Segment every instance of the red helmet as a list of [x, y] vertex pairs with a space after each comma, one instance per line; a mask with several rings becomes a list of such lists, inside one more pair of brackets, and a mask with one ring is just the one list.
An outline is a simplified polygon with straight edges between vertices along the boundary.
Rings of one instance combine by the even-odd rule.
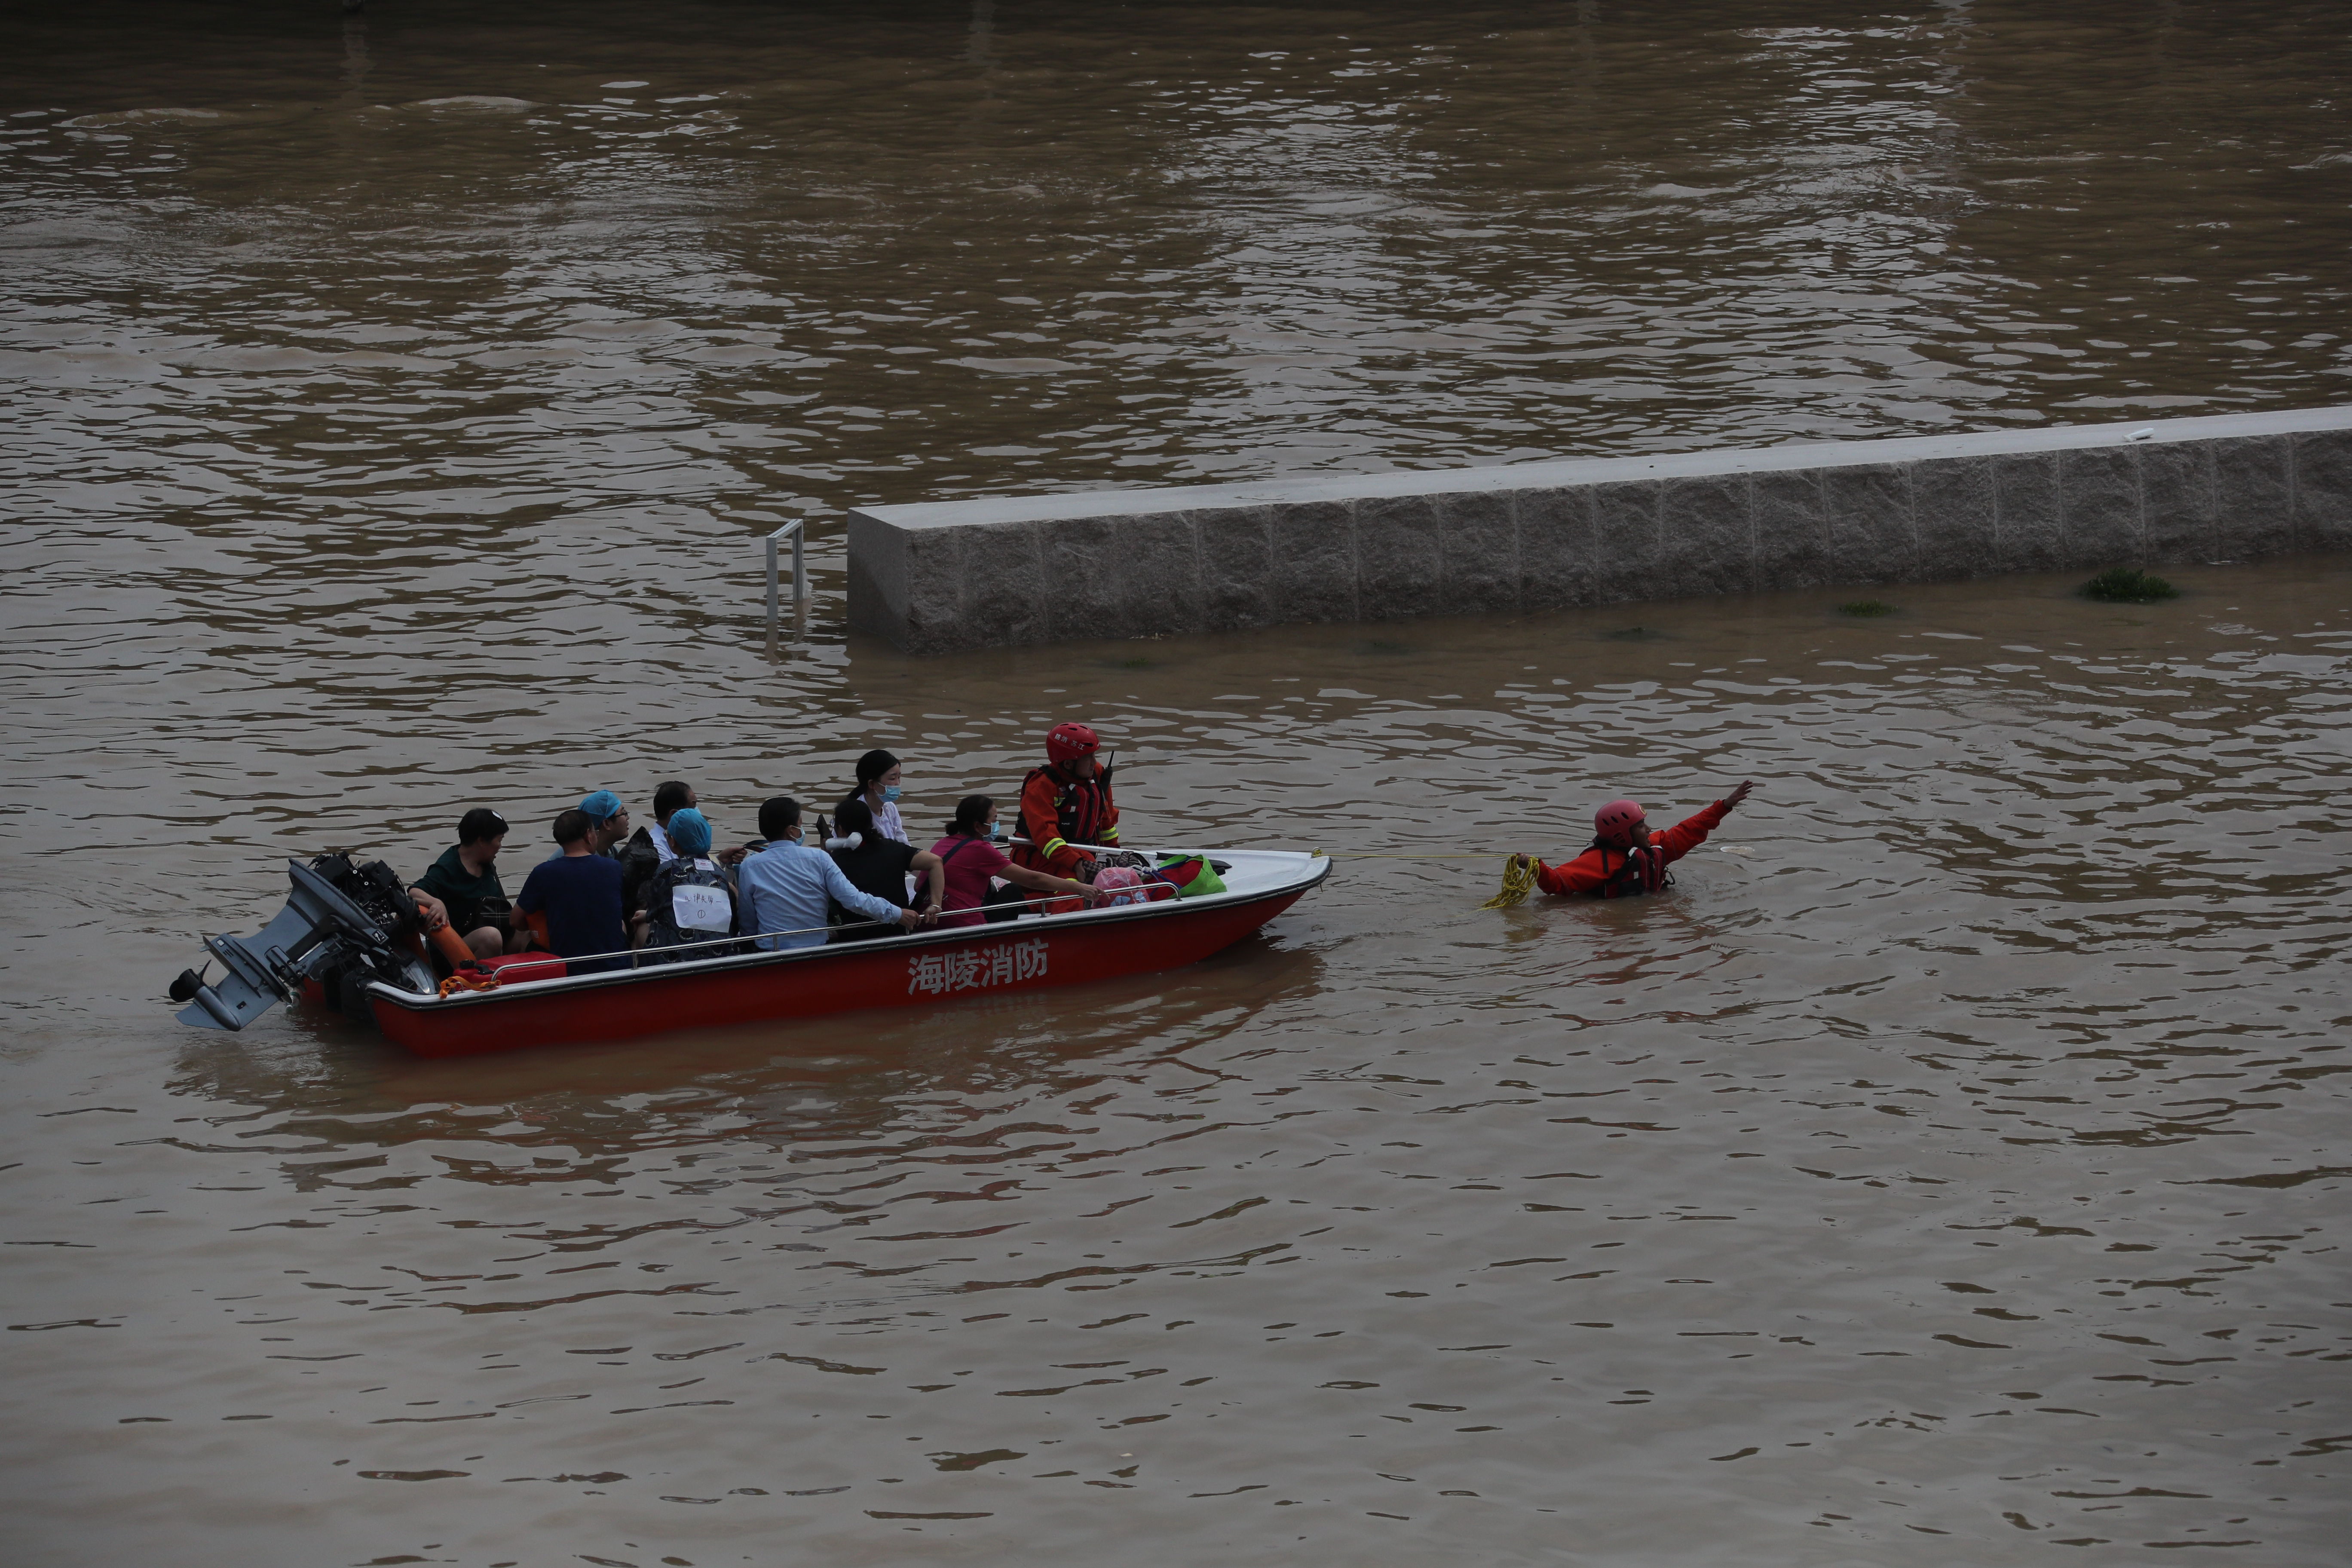
[[1639, 803], [1630, 799], [1619, 799], [1606, 804], [1596, 812], [1594, 821], [1598, 835], [1603, 838], [1619, 837], [1645, 819], [1645, 812]]
[[1055, 727], [1045, 738], [1049, 761], [1056, 764], [1067, 763], [1083, 756], [1090, 756], [1099, 750], [1100, 741], [1092, 728], [1076, 722], [1065, 722]]

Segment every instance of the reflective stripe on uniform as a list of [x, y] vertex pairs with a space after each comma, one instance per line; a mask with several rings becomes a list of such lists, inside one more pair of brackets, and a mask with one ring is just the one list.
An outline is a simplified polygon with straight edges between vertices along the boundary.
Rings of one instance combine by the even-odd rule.
[[1048, 857], [1057, 854], [1067, 847], [1067, 841], [1056, 836], [1042, 847], [1042, 853]]

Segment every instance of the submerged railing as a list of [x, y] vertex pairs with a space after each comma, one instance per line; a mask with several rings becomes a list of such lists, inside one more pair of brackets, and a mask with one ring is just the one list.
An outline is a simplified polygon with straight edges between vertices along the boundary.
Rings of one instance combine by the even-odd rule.
[[792, 546], [793, 600], [796, 614], [803, 608], [808, 595], [808, 584], [805, 556], [804, 520], [795, 520], [779, 528], [766, 537], [765, 545], [767, 590], [766, 596], [766, 616], [772, 636], [778, 621], [780, 604], [779, 577], [779, 542], [789, 536]]

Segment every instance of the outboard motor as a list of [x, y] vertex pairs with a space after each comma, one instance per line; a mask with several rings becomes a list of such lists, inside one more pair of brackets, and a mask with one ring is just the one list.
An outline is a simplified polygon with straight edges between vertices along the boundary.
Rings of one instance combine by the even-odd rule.
[[293, 1001], [305, 981], [318, 979], [330, 999], [363, 1020], [368, 1015], [363, 989], [372, 980], [430, 994], [436, 989], [431, 967], [411, 947], [419, 922], [415, 905], [397, 877], [382, 860], [356, 866], [347, 853], [320, 856], [309, 866], [289, 861], [292, 891], [284, 910], [252, 937], [210, 936], [205, 945], [228, 972], [214, 984], [195, 971], [184, 971], [169, 988], [172, 1001], [188, 1004], [176, 1016], [190, 1026], [239, 1031], [259, 1017], [279, 1000]]

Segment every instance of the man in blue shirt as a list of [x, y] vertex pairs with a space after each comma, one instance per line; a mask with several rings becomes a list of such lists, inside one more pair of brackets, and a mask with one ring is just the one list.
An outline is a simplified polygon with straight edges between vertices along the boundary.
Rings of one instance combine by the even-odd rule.
[[626, 956], [575, 963], [578, 955], [625, 953], [628, 942], [623, 920], [623, 871], [618, 862], [592, 852], [593, 825], [588, 814], [575, 808], [558, 815], [552, 833], [563, 853], [533, 868], [514, 903], [524, 915], [543, 915], [550, 946], [566, 960], [570, 974], [585, 974], [628, 967]]
[[879, 921], [890, 921], [911, 932], [924, 918], [915, 910], [903, 909], [862, 891], [848, 881], [829, 853], [801, 844], [801, 805], [790, 797], [775, 797], [762, 804], [758, 823], [767, 847], [743, 859], [738, 869], [740, 928], [745, 933], [790, 932], [760, 937], [759, 945], [772, 951], [820, 945], [827, 940], [828, 898], [844, 908]]

